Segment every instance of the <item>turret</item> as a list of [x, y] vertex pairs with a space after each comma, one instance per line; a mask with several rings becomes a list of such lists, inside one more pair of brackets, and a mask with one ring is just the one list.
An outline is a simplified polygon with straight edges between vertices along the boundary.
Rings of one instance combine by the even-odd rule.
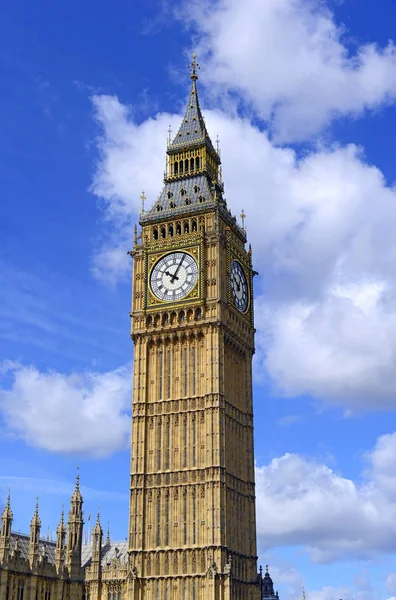
[[11, 529], [13, 518], [13, 514], [11, 509], [10, 498], [10, 493], [8, 493], [7, 501], [2, 515], [2, 519], [0, 537], [0, 562], [6, 561], [9, 556], [10, 550]]
[[103, 533], [100, 522], [100, 515], [98, 511], [96, 523], [92, 531], [92, 570], [96, 577], [99, 578], [101, 569], [101, 551], [102, 545]]
[[75, 576], [81, 573], [81, 557], [82, 549], [83, 527], [84, 526], [82, 509], [83, 501], [80, 491], [79, 484], [79, 475], [77, 475], [75, 489], [70, 501], [70, 508], [68, 518], [68, 532], [66, 558], [66, 564], [69, 569], [69, 572]]
[[262, 575], [262, 567], [260, 567], [261, 592], [261, 600], [278, 600], [278, 591], [275, 594], [273, 581], [269, 573], [268, 565], [266, 565], [266, 570], [264, 578]]
[[37, 565], [39, 556], [39, 544], [40, 538], [41, 520], [39, 516], [38, 509], [38, 498], [36, 501], [36, 505], [34, 514], [30, 524], [30, 531], [29, 554], [29, 559], [30, 567], [34, 569]]
[[56, 567], [58, 574], [62, 569], [65, 558], [65, 547], [66, 531], [66, 527], [64, 521], [64, 511], [62, 507], [61, 517], [59, 524], [56, 531], [56, 546], [55, 559]]

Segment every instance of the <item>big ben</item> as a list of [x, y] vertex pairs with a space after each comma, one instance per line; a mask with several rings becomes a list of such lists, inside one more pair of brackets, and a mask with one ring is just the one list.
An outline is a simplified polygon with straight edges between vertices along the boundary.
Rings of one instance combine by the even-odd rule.
[[254, 350], [252, 259], [245, 232], [227, 207], [221, 178], [220, 155], [211, 142], [199, 105], [197, 85], [197, 64], [194, 56], [191, 68], [191, 91], [183, 120], [174, 139], [168, 141], [164, 187], [154, 206], [140, 215], [141, 231], [132, 249], [133, 265], [132, 335], [134, 346], [129, 541], [130, 575], [128, 581], [128, 600], [252, 600], [260, 597], [257, 575], [252, 391], [252, 358]]

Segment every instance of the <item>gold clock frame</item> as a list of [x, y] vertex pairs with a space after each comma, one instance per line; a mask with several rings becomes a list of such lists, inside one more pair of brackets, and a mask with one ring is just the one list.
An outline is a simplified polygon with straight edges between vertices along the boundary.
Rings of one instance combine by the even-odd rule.
[[[251, 262], [251, 255], [245, 251], [245, 249], [238, 244], [235, 243], [230, 228], [227, 228], [226, 232], [227, 246], [227, 299], [229, 307], [231, 307], [240, 315], [246, 318], [252, 323], [253, 321], [253, 305], [252, 300], [253, 278], [253, 274]], [[248, 289], [248, 303], [245, 311], [240, 311], [235, 305], [232, 294], [230, 277], [231, 271], [231, 264], [235, 259], [241, 266], [245, 275]]]
[[[146, 247], [145, 266], [144, 279], [145, 277], [145, 310], [148, 311], [161, 309], [162, 310], [185, 304], [203, 302], [204, 285], [203, 260], [203, 236], [199, 233], [178, 236], [177, 241], [174, 238], [168, 241], [160, 243], [151, 243]], [[152, 291], [150, 285], [151, 273], [157, 262], [162, 258], [173, 252], [183, 252], [193, 257], [198, 266], [198, 279], [193, 289], [184, 297], [175, 301], [166, 301], [158, 299]]]

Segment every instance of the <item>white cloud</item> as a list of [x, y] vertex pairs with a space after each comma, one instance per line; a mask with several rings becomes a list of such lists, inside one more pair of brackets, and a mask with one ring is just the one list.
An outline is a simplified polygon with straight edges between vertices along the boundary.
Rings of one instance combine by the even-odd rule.
[[0, 408], [9, 432], [25, 440], [28, 444], [54, 452], [75, 453], [98, 457], [103, 457], [128, 446], [130, 431], [131, 376], [129, 367], [124, 367], [105, 373], [85, 372], [81, 374], [73, 373], [69, 375], [53, 372], [42, 373], [36, 367], [5, 363], [2, 373], [12, 378], [11, 385], [0, 390]]
[[[320, 148], [299, 159], [293, 150], [273, 146], [265, 132], [260, 131], [247, 120], [231, 117], [219, 111], [208, 111], [206, 115], [209, 131], [220, 134], [227, 200], [233, 212], [238, 215], [243, 207], [246, 212], [249, 239], [252, 243], [254, 263], [261, 276], [256, 281], [256, 317], [259, 372], [265, 372], [280, 393], [287, 395], [312, 394], [330, 403], [342, 404], [353, 409], [390, 408], [396, 405], [396, 298], [394, 281], [396, 277], [396, 238], [393, 231], [396, 218], [396, 191], [387, 185], [381, 172], [367, 163], [361, 150], [355, 146]], [[99, 252], [95, 265], [97, 275], [107, 280], [130, 277], [126, 252], [132, 244], [132, 225], [139, 211], [141, 189], [145, 188], [148, 207], [153, 205], [160, 191], [165, 159], [166, 130], [169, 121], [178, 124], [180, 116], [161, 114], [138, 125], [133, 121], [132, 114], [113, 97], [95, 97], [96, 116], [104, 131], [99, 143], [100, 156], [92, 188], [104, 201], [105, 217], [113, 227], [112, 241]]]
[[357, 45], [348, 44], [344, 28], [336, 23], [335, 17], [325, 3], [317, 0], [247, 0], [242, 3], [237, 0], [193, 0], [179, 12], [179, 18], [193, 23], [198, 32], [197, 48], [207, 88], [221, 100], [229, 92], [237, 93], [256, 114], [269, 121], [277, 138], [286, 141], [308, 138], [340, 115], [358, 116], [368, 109], [375, 109], [396, 99], [396, 49], [392, 42], [382, 49], [373, 44]]
[[[375, 446], [366, 456], [368, 467], [362, 479], [359, 483], [343, 477], [327, 466], [294, 454], [289, 454], [273, 459], [269, 465], [256, 468], [257, 514], [259, 540], [262, 546], [267, 548], [279, 546], [306, 546], [314, 562], [326, 562], [353, 557], [368, 558], [380, 552], [396, 552], [396, 508], [394, 503], [396, 488], [396, 434], [381, 436]], [[361, 577], [359, 586], [363, 592], [365, 587]]]

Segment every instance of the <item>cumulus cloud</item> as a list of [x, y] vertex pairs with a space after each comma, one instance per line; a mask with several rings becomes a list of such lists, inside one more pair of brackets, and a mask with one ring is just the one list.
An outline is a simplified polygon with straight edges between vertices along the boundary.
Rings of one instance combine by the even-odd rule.
[[[292, 149], [273, 146], [265, 131], [261, 131], [245, 119], [231, 117], [222, 111], [205, 111], [209, 131], [221, 136], [227, 202], [237, 216], [243, 207], [247, 215], [248, 236], [253, 246], [255, 267], [262, 276], [256, 279], [256, 318], [259, 373], [264, 371], [279, 393], [290, 396], [309, 394], [353, 409], [390, 408], [395, 407], [396, 371], [396, 240], [394, 233], [396, 218], [396, 192], [386, 182], [380, 170], [366, 162], [363, 151], [354, 145], [319, 148], [300, 158]], [[101, 96], [94, 99], [96, 115], [103, 131], [99, 141], [99, 158], [92, 189], [103, 201], [105, 219], [112, 225], [112, 237], [97, 255], [95, 269], [99, 277], [110, 280], [128, 276], [129, 265], [125, 252], [131, 246], [132, 227], [140, 207], [141, 188], [146, 190], [147, 206], [152, 206], [160, 192], [165, 159], [166, 130], [169, 122], [179, 124], [180, 115], [163, 114], [137, 125], [132, 114], [115, 97]]]
[[[350, 557], [368, 558], [380, 552], [396, 552], [396, 510], [394, 501], [396, 488], [396, 454], [394, 450], [396, 443], [396, 433], [380, 437], [375, 446], [366, 456], [367, 470], [359, 483], [343, 477], [328, 466], [294, 454], [289, 454], [273, 459], [270, 464], [256, 468], [257, 515], [260, 544], [264, 547], [303, 545], [307, 547], [313, 561], [323, 563]], [[389, 578], [389, 589], [391, 593], [393, 579]]]
[[235, 102], [235, 94], [258, 115], [269, 122], [272, 130], [278, 140], [289, 141], [305, 139], [330, 123], [333, 119], [342, 115], [358, 116], [370, 109], [376, 109], [387, 103], [394, 102], [396, 97], [396, 48], [392, 42], [382, 49], [375, 44], [353, 45], [347, 38], [345, 29], [336, 23], [335, 17], [326, 4], [318, 0], [246, 0], [243, 4], [236, 0], [192, 0], [187, 10], [184, 4], [179, 17], [193, 24], [198, 33], [197, 47], [205, 75], [205, 84], [221, 100], [228, 96]]
[[21, 438], [30, 445], [54, 452], [65, 453], [76, 453], [96, 457], [103, 457], [128, 446], [130, 431], [131, 374], [128, 366], [104, 373], [86, 372], [67, 375], [56, 372], [40, 372], [36, 367], [5, 363], [3, 367], [3, 376], [11, 377], [11, 384], [0, 389], [0, 409], [9, 432]]

